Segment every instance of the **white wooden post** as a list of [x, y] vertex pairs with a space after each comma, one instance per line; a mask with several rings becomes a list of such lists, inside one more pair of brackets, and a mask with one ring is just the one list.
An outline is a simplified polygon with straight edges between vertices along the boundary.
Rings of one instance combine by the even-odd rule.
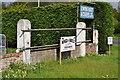
[[96, 52], [98, 55], [98, 30], [93, 30], [93, 43], [96, 44]]
[[[29, 20], [25, 19], [22, 19], [18, 21], [17, 28], [17, 48], [18, 50], [24, 48], [31, 47], [31, 32], [24, 32], [20, 30], [27, 30], [31, 29], [31, 24]], [[23, 53], [23, 62], [27, 64], [30, 64], [30, 51], [31, 53], [30, 49], [28, 50], [24, 50]]]
[[[78, 29], [76, 31], [76, 37], [77, 37], [76, 41], [79, 42], [86, 41], [86, 30]], [[86, 52], [86, 46], [85, 48], [86, 44], [87, 43], [77, 43], [77, 45], [80, 45], [80, 51], [79, 56], [85, 56]], [[86, 28], [86, 24], [83, 22], [78, 22], [76, 26], [76, 28]]]

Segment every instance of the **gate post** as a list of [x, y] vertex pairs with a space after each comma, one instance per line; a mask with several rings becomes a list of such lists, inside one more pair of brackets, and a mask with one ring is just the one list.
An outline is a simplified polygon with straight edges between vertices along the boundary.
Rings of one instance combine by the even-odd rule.
[[[79, 42], [86, 41], [86, 30], [78, 29], [76, 31], [76, 39], [77, 37], [76, 41]], [[86, 52], [86, 43], [77, 43], [77, 45], [80, 45], [80, 49], [79, 56], [85, 56]], [[83, 22], [78, 22], [76, 26], [76, 28], [86, 28], [86, 24]]]
[[[17, 48], [18, 50], [23, 49], [29, 47], [31, 47], [31, 32], [24, 32], [20, 30], [26, 30], [31, 29], [31, 24], [29, 20], [25, 19], [22, 19], [18, 21], [17, 26]], [[30, 64], [30, 51], [31, 53], [30, 49], [28, 50], [23, 50], [23, 62], [27, 64]]]
[[98, 34], [99, 36], [98, 30], [93, 30], [93, 43], [97, 46], [95, 47], [95, 51], [98, 55]]

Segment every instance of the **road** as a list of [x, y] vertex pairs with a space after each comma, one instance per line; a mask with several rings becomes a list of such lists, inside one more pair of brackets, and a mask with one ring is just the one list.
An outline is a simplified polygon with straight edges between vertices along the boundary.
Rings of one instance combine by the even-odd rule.
[[114, 39], [113, 41], [113, 45], [114, 44], [120, 45], [120, 39]]

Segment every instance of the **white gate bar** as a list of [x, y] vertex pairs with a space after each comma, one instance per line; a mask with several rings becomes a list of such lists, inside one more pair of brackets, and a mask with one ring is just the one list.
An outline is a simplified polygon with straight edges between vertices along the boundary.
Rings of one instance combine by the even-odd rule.
[[77, 29], [88, 30], [92, 28], [52, 28], [50, 29], [34, 29], [22, 30], [24, 32], [37, 31], [42, 31], [55, 30], [76, 30]]

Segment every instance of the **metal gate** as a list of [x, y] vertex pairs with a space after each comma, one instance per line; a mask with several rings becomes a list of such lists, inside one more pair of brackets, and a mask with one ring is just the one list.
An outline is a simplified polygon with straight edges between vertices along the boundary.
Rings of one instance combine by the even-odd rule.
[[6, 54], [6, 36], [4, 34], [0, 34], [0, 55], [5, 54]]

